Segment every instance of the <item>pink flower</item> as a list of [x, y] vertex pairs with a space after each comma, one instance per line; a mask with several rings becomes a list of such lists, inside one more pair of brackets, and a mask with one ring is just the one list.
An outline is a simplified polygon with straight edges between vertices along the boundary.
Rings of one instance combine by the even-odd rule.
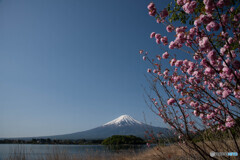
[[171, 105], [175, 103], [175, 99], [174, 98], [170, 98], [167, 102], [168, 105]]
[[235, 123], [234, 119], [230, 116], [229, 115], [226, 119], [225, 127], [226, 126], [228, 128], [230, 128], [234, 126], [235, 124]]
[[163, 59], [167, 59], [169, 57], [169, 53], [167, 52], [165, 52], [162, 56]]
[[207, 37], [203, 37], [199, 42], [199, 44], [200, 48], [201, 48], [205, 49], [210, 47], [211, 45]]
[[180, 100], [179, 103], [181, 105], [185, 104], [186, 103], [182, 100]]
[[234, 38], [230, 37], [228, 39], [228, 43], [231, 44], [232, 44], [234, 40], [232, 39]]
[[175, 48], [175, 44], [172, 40], [169, 45], [169, 49], [174, 49]]
[[148, 143], [146, 143], [147, 147], [150, 147], [150, 144]]
[[178, 138], [181, 139], [182, 139], [183, 135], [179, 135]]
[[171, 25], [168, 25], [166, 28], [167, 32], [172, 32], [174, 29], [175, 28]]
[[229, 91], [225, 90], [222, 92], [222, 98], [225, 98], [230, 94]]
[[149, 10], [149, 15], [151, 16], [155, 16], [156, 14], [156, 10], [155, 9], [153, 10]]
[[185, 12], [189, 14], [193, 13], [195, 8], [196, 8], [197, 2], [196, 1], [193, 1], [185, 3], [182, 7]]
[[209, 114], [207, 114], [207, 119], [209, 120], [213, 118], [214, 117], [214, 113], [213, 112]]
[[197, 19], [194, 21], [194, 25], [200, 27], [202, 25], [202, 21], [199, 19]]
[[159, 23], [163, 22], [165, 20], [161, 20], [160, 18], [157, 18], [156, 22]]
[[148, 6], [147, 5], [148, 10], [152, 10], [155, 9], [155, 4], [151, 2]]
[[228, 22], [228, 16], [226, 14], [222, 14], [224, 15], [221, 15], [221, 20], [223, 24], [227, 24]]
[[195, 106], [195, 102], [191, 101], [190, 104], [190, 106], [194, 107]]
[[182, 41], [184, 37], [184, 33], [182, 32], [181, 32], [177, 34], [177, 38], [178, 37], [180, 41]]
[[219, 29], [220, 27], [218, 23], [214, 21], [210, 22], [206, 27], [207, 31], [209, 31], [210, 32], [212, 28], [214, 31], [220, 30]]
[[210, 67], [207, 67], [205, 70], [205, 74], [208, 75], [214, 74], [214, 70]]
[[157, 33], [153, 32], [150, 34], [150, 38], [156, 37], [155, 36], [155, 34]]
[[201, 23], [206, 24], [207, 24], [211, 22], [213, 18], [212, 19], [212, 15], [208, 14], [207, 15], [203, 14], [201, 14], [199, 18], [201, 22]]
[[139, 54], [142, 54], [143, 52], [143, 50], [141, 50], [140, 49]]
[[155, 16], [156, 15], [156, 11], [155, 4], [154, 3], [150, 3], [147, 8], [148, 8], [149, 12], [150, 17], [151, 16]]
[[165, 36], [161, 38], [161, 40], [165, 46], [166, 45], [168, 44], [168, 40], [166, 36]]
[[188, 66], [189, 62], [186, 58], [183, 62], [184, 65], [187, 66]]
[[217, 51], [213, 50], [209, 52], [207, 56], [210, 61], [215, 61], [217, 59], [216, 52]]
[[184, 4], [183, 0], [177, 0], [177, 4], [179, 5], [183, 5]]
[[175, 65], [176, 59], [174, 57], [170, 62], [171, 67], [172, 66]]
[[169, 70], [166, 70], [163, 72], [164, 76], [168, 76], [169, 72]]
[[160, 17], [163, 18], [167, 17], [168, 16], [168, 12], [165, 8], [160, 14]]
[[155, 33], [155, 38], [158, 39], [162, 38], [161, 37], [161, 35], [157, 33], [156, 35]]
[[193, 110], [195, 111], [193, 112], [195, 116], [199, 116], [199, 112], [197, 110]]
[[196, 67], [195, 66], [195, 63], [190, 61], [189, 61], [188, 65], [192, 68]]
[[217, 90], [216, 93], [218, 95], [222, 95], [222, 91], [221, 90]]
[[224, 48], [223, 46], [221, 49], [220, 47], [220, 52], [222, 55], [225, 54], [226, 50], [225, 46]]
[[143, 56], [143, 60], [145, 61], [146, 60], [146, 56]]
[[226, 75], [230, 75], [232, 71], [231, 70], [231, 69], [226, 66], [226, 68], [225, 66], [222, 70]]
[[221, 8], [225, 5], [224, 0], [220, 0], [217, 2], [217, 6], [220, 8]]
[[204, 0], [203, 3], [204, 1], [206, 12], [212, 13], [211, 12], [213, 11], [214, 7], [214, 0]]
[[151, 73], [152, 70], [151, 69], [147, 69], [147, 72], [150, 73]]
[[175, 64], [176, 67], [180, 67], [183, 63], [183, 61], [181, 60], [177, 60]]
[[154, 68], [153, 73], [157, 73], [158, 71], [159, 70], [155, 69]]

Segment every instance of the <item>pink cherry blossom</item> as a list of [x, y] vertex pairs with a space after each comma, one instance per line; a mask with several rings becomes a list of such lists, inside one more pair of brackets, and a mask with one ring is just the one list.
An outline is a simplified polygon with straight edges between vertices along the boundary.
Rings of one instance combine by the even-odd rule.
[[203, 37], [199, 42], [199, 44], [200, 48], [201, 48], [205, 49], [210, 47], [211, 45], [207, 37]]
[[150, 38], [156, 37], [155, 36], [155, 34], [157, 33], [153, 32], [150, 34]]
[[222, 92], [222, 98], [225, 98], [230, 94], [229, 91], [225, 90]]
[[183, 63], [183, 61], [181, 60], [177, 60], [175, 64], [176, 67], [180, 67]]
[[154, 68], [153, 73], [158, 73], [158, 71], [159, 70], [155, 69]]
[[168, 105], [173, 105], [175, 103], [175, 99], [174, 98], [170, 98], [167, 102]]
[[182, 7], [185, 12], [189, 14], [193, 13], [195, 8], [196, 8], [197, 2], [195, 1], [192, 1], [185, 3]]
[[166, 18], [168, 16], [168, 12], [165, 8], [160, 14], [161, 19], [162, 18]]
[[174, 66], [176, 61], [178, 61], [174, 58], [170, 61], [170, 65], [173, 66]]
[[229, 115], [226, 119], [225, 127], [226, 126], [228, 128], [230, 128], [234, 126], [235, 124], [235, 123], [234, 119], [230, 116]]
[[149, 10], [149, 15], [151, 16], [155, 16], [156, 14], [156, 10], [155, 9], [153, 10]]
[[218, 23], [214, 21], [210, 22], [206, 27], [207, 31], [209, 31], [210, 32], [212, 28], [214, 31], [220, 30], [219, 29], [220, 27]]
[[166, 36], [165, 36], [161, 38], [161, 42], [165, 45], [169, 44], [168, 43], [168, 40]]
[[150, 73], [151, 73], [152, 70], [151, 69], [147, 69], [147, 72]]
[[157, 39], [161, 39], [161, 35], [158, 33], [156, 34], [155, 35], [156, 40]]
[[[158, 12], [154, 3], [150, 3], [147, 8], [150, 16], [154, 16], [154, 20], [165, 25], [167, 33], [161, 32], [164, 36], [154, 32], [150, 33], [150, 38], [155, 38], [158, 48], [164, 52], [161, 56], [152, 55], [153, 59], [149, 59], [151, 55], [147, 57], [145, 53], [143, 57], [144, 60], [148, 59], [154, 69], [148, 69], [147, 72], [155, 74], [148, 74], [153, 77], [154, 84], [159, 84], [159, 89], [158, 86], [153, 89], [155, 94], [161, 98], [166, 95], [172, 97], [165, 101], [159, 103], [156, 101], [151, 102], [155, 105], [158, 114], [165, 122], [171, 126], [176, 134], [182, 138], [182, 134], [187, 127], [190, 132], [195, 133], [200, 129], [198, 125], [194, 125], [195, 120], [190, 117], [195, 116], [195, 118], [201, 120], [197, 123], [209, 128], [216, 128], [222, 131], [235, 126], [235, 119], [240, 117], [232, 112], [237, 109], [240, 99], [240, 60], [239, 56], [240, 14], [233, 4], [229, 1], [225, 0], [203, 0], [203, 4], [198, 4], [200, 1], [192, 0], [176, 0], [180, 12], [186, 12], [193, 21], [193, 25], [187, 22], [187, 26], [177, 22], [172, 23], [168, 18], [168, 11], [165, 9], [162, 11]], [[179, 24], [175, 28], [173, 24]], [[183, 57], [188, 59], [181, 60]], [[171, 16], [173, 12], [169, 12]], [[160, 89], [162, 86], [164, 90]]]
[[163, 59], [167, 59], [169, 57], [169, 53], [167, 52], [165, 52], [162, 56]]
[[175, 28], [171, 25], [168, 25], [166, 28], [167, 32], [172, 32], [174, 29]]
[[147, 5], [148, 10], [153, 10], [155, 8], [155, 4], [151, 2], [148, 6]]

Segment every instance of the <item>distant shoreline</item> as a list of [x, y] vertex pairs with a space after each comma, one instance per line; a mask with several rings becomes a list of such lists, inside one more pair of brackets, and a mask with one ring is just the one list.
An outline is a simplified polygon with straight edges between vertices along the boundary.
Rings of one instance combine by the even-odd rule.
[[36, 138], [30, 139], [32, 140], [15, 139], [10, 139], [10, 138], [8, 139], [4, 139], [0, 140], [0, 144], [54, 144], [52, 145], [56, 144], [75, 145], [99, 145], [101, 144], [103, 140], [96, 139], [88, 140], [84, 139], [72, 140], [68, 140], [52, 139], [48, 139], [50, 138], [45, 139], [39, 138], [41, 139]]

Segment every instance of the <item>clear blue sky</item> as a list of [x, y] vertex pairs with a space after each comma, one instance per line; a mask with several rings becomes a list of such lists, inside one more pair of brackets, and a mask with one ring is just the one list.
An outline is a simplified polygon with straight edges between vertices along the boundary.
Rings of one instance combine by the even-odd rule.
[[[150, 111], [144, 101], [144, 91], [141, 85], [148, 87], [144, 76], [147, 66], [137, 52], [141, 49], [145, 49], [155, 54], [163, 54], [149, 35], [152, 31], [157, 31], [163, 34], [166, 32], [162, 25], [155, 23], [154, 18], [148, 15], [147, 6], [151, 1], [145, 0], [0, 0], [0, 137], [16, 137], [39, 136], [70, 133], [90, 129], [103, 124], [123, 114], [128, 114], [140, 121], [144, 121], [143, 111], [146, 115], [147, 121], [157, 126], [164, 126], [161, 120]], [[169, 1], [165, 0], [159, 0], [157, 8], [163, 9]]]

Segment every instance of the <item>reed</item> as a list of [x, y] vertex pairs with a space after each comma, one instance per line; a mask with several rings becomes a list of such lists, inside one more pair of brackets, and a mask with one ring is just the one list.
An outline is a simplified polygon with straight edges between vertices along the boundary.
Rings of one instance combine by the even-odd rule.
[[[49, 154], [47, 154], [35, 157], [34, 158], [30, 157], [29, 151], [26, 150], [25, 147], [20, 145], [14, 149], [6, 160], [147, 160], [187, 160], [185, 159], [192, 160], [200, 160], [202, 159], [199, 155], [194, 149], [190, 149], [187, 145], [183, 143], [179, 144], [180, 143], [175, 143], [168, 146], [158, 145], [155, 147], [147, 149], [139, 153], [137, 153], [131, 150], [115, 152], [109, 153], [111, 152], [95, 151], [89, 150], [82, 154], [81, 153], [77, 154], [71, 154], [67, 151], [62, 149], [57, 146], [51, 150]], [[210, 141], [203, 144], [200, 141], [198, 144], [201, 148], [205, 150], [209, 153], [213, 150], [207, 147], [212, 145], [216, 146], [219, 151], [226, 152], [231, 151], [223, 147], [220, 141]], [[234, 145], [233, 140], [226, 140], [225, 142], [231, 149]], [[227, 159], [235, 159], [239, 157], [225, 157]], [[240, 144], [240, 139], [238, 139], [236, 143]], [[220, 159], [224, 159], [224, 157], [218, 157]]]
[[25, 145], [18, 145], [18, 146], [11, 149], [9, 156], [4, 160], [107, 160], [127, 160], [131, 158], [132, 157], [136, 157], [137, 154], [133, 151], [132, 150], [128, 150], [116, 152], [96, 151], [88, 150], [83, 154], [79, 153], [73, 154], [69, 153], [68, 151], [61, 148], [57, 146], [50, 150], [49, 153], [47, 153], [43, 155], [34, 155], [33, 151], [29, 150], [28, 150], [23, 146]]

